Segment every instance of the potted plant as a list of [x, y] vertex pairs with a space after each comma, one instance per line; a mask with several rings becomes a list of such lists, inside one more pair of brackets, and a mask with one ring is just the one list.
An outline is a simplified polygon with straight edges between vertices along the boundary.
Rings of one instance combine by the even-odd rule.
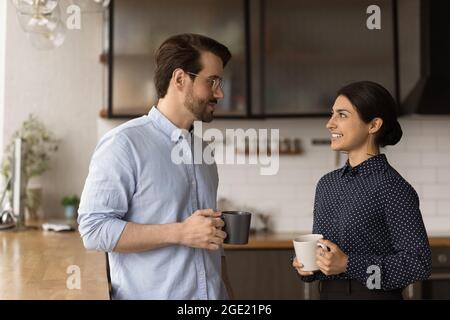
[[28, 218], [37, 219], [37, 212], [40, 206], [42, 198], [42, 188], [37, 178], [49, 169], [50, 155], [58, 149], [57, 141], [54, 137], [53, 133], [34, 115], [30, 114], [27, 120], [23, 122], [20, 128], [13, 133], [11, 141], [5, 148], [1, 169], [5, 182], [11, 181], [11, 167], [13, 159], [14, 143], [17, 138], [21, 138], [23, 142], [23, 155], [24, 167], [23, 172], [25, 184], [27, 187], [24, 206], [28, 214]]
[[76, 216], [80, 200], [78, 196], [77, 195], [73, 195], [71, 196], [67, 196], [62, 199], [61, 204], [64, 206], [65, 210], [65, 215], [66, 219], [71, 220], [73, 220]]

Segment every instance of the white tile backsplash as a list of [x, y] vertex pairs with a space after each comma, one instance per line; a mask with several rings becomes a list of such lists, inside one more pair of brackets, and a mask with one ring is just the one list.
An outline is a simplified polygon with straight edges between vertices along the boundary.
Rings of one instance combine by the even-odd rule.
[[405, 178], [412, 184], [429, 183], [436, 183], [437, 181], [437, 168], [415, 167], [417, 168], [411, 168], [407, 170], [407, 173]]
[[437, 178], [437, 182], [440, 183], [450, 183], [450, 168], [438, 168]]
[[439, 152], [424, 152], [422, 155], [422, 162], [423, 166], [442, 167], [450, 167], [450, 152], [443, 152], [437, 151]]
[[422, 153], [418, 151], [414, 152], [410, 151], [396, 151], [394, 152], [390, 152], [389, 155], [389, 159], [388, 159], [391, 165], [397, 168], [412, 168], [421, 166], [421, 157]]
[[437, 213], [437, 201], [431, 200], [421, 200], [420, 203], [420, 209], [423, 216], [435, 216]]
[[435, 136], [412, 136], [410, 137], [405, 135], [402, 139], [403, 140], [404, 140], [405, 149], [407, 150], [416, 151], [436, 151], [437, 149], [437, 137]]
[[[298, 156], [280, 156], [279, 173], [273, 176], [260, 176], [259, 165], [219, 165], [220, 184], [218, 193], [220, 197], [225, 197], [235, 203], [237, 209], [241, 207], [253, 208], [258, 211], [272, 215], [272, 227], [277, 232], [298, 232], [311, 230], [314, 197], [316, 184], [321, 177], [337, 167], [336, 153], [327, 146], [313, 145], [311, 140], [329, 138], [324, 119], [276, 119], [246, 122], [217, 120], [208, 125], [223, 130], [227, 128], [280, 128], [280, 137], [300, 138], [305, 153]], [[420, 208], [429, 233], [446, 231], [450, 232], [450, 119], [422, 118], [400, 118], [404, 134], [400, 143], [383, 150], [392, 166], [414, 187], [420, 198]], [[347, 158], [342, 154], [341, 163]]]
[[422, 135], [425, 136], [432, 136], [441, 137], [439, 136], [449, 137], [450, 135], [450, 128], [449, 124], [450, 120], [450, 117], [446, 116], [444, 116], [434, 119], [426, 119], [426, 118], [422, 120]]
[[450, 136], [438, 136], [437, 139], [437, 147], [438, 151], [450, 151], [450, 144], [449, 139], [450, 141]]
[[[445, 216], [450, 217], [450, 200], [439, 200], [437, 206], [437, 215], [440, 216]], [[447, 226], [449, 226], [448, 224]]]
[[449, 198], [450, 194], [450, 184], [435, 184], [433, 185], [423, 185], [422, 188], [422, 194], [421, 194], [425, 199], [438, 200], [444, 200]]

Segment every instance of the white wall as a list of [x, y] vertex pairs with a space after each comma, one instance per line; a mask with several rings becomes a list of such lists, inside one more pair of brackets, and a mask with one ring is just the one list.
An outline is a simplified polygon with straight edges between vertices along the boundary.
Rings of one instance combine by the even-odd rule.
[[[247, 208], [256, 212], [272, 215], [272, 226], [275, 231], [284, 232], [307, 230], [311, 229], [315, 186], [322, 175], [336, 168], [336, 154], [327, 146], [312, 145], [312, 139], [330, 138], [328, 132], [325, 128], [326, 119], [288, 119], [284, 120], [249, 121], [216, 120], [204, 128], [215, 127], [223, 132], [227, 128], [280, 128], [280, 137], [301, 138], [304, 154], [297, 156], [280, 156], [280, 168], [278, 174], [273, 176], [260, 176], [258, 165], [218, 165], [220, 180], [218, 198], [226, 198], [235, 204], [235, 209]], [[399, 119], [405, 135], [396, 146], [391, 146], [382, 150], [387, 156], [390, 163], [418, 192], [421, 210], [427, 230], [431, 234], [450, 234], [450, 139], [450, 116], [410, 116]], [[122, 121], [111, 122], [103, 119], [99, 128], [99, 136]]]
[[[328, 133], [324, 126], [326, 119], [298, 119], [296, 120], [274, 120], [256, 123], [256, 126], [279, 128], [282, 135], [289, 137], [298, 137], [302, 139], [305, 152], [302, 156], [280, 156], [280, 172], [275, 176], [261, 176], [255, 166], [235, 166], [225, 165], [219, 166], [220, 179], [219, 196], [231, 199], [239, 206], [249, 206], [274, 216], [274, 229], [278, 231], [294, 231], [310, 229], [312, 220], [312, 213], [315, 185], [322, 175], [336, 167], [335, 154], [328, 146], [312, 146], [312, 139], [328, 137]], [[450, 233], [450, 139], [450, 116], [438, 117], [433, 116], [425, 117], [412, 116], [400, 119], [404, 134], [402, 140], [395, 146], [388, 147], [383, 150], [392, 166], [407, 179], [419, 194], [421, 209], [427, 229], [431, 233]], [[244, 124], [221, 122], [213, 124], [219, 128], [240, 126]]]
[[[88, 170], [88, 164], [98, 137], [124, 121], [99, 119], [98, 111], [105, 104], [102, 100], [102, 65], [98, 62], [102, 41], [101, 33], [102, 23], [100, 14], [82, 15], [82, 31], [70, 31], [63, 46], [55, 50], [40, 52], [32, 47], [16, 22], [14, 10], [9, 1], [0, 1], [8, 6], [6, 59], [7, 63], [6, 70], [4, 124], [3, 133], [6, 141], [31, 111], [41, 117], [61, 140], [60, 149], [52, 160], [52, 169], [44, 175], [44, 210], [48, 216], [62, 216], [62, 209], [59, 204], [61, 196], [82, 190]], [[315, 184], [322, 175], [335, 168], [335, 154], [326, 146], [312, 146], [312, 138], [328, 138], [328, 134], [324, 127], [325, 119], [287, 119], [260, 121], [214, 121], [211, 125], [220, 129], [241, 127], [280, 128], [282, 137], [301, 137], [305, 153], [300, 156], [282, 156], [278, 175], [265, 177], [258, 174], [258, 166], [219, 166], [220, 182], [219, 197], [227, 197], [235, 203], [237, 208], [248, 206], [273, 216], [273, 226], [276, 231], [297, 231], [311, 228], [312, 208]], [[422, 212], [429, 232], [450, 232], [450, 140], [450, 117], [409, 117], [400, 120], [406, 135], [398, 145], [387, 150], [388, 158], [392, 164], [414, 187], [420, 195]], [[0, 41], [2, 24], [5, 20], [0, 18]]]
[[[6, 37], [7, 3], [6, 1], [1, 1], [0, 4], [0, 160], [3, 156], [3, 137], [4, 115], [4, 111], [5, 103], [4, 99], [5, 79], [5, 59]], [[2, 185], [0, 182], [0, 186]]]
[[[21, 29], [16, 19], [15, 7], [8, 1], [1, 1], [2, 6], [7, 3], [7, 28], [5, 101], [4, 108], [4, 126], [2, 133], [7, 144], [12, 134], [31, 113], [37, 115], [56, 135], [60, 140], [60, 149], [51, 159], [51, 169], [43, 175], [44, 196], [43, 211], [48, 216], [62, 216], [61, 197], [73, 193], [80, 193], [87, 173], [89, 160], [97, 140], [97, 118], [100, 109], [103, 105], [102, 96], [102, 65], [98, 62], [102, 49], [102, 18], [100, 13], [82, 14], [82, 29], [68, 31], [65, 42], [62, 47], [49, 51], [40, 51], [32, 47], [25, 34]], [[0, 18], [0, 25], [5, 21]]]

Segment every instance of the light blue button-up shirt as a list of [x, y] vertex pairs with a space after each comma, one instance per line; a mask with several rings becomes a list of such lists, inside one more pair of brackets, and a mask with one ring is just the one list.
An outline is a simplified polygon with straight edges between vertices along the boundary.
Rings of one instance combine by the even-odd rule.
[[125, 226], [128, 221], [140, 224], [165, 224], [183, 221], [198, 209], [216, 208], [216, 201], [218, 182], [217, 168], [215, 164], [175, 164], [171, 159], [172, 148], [186, 139], [188, 150], [193, 150], [192, 145], [194, 140], [199, 138], [178, 128], [167, 119], [157, 108], [153, 106], [148, 115], [130, 121], [108, 132], [98, 143], [90, 164], [89, 172], [81, 198], [78, 221], [80, 233], [86, 248], [93, 250], [106, 251], [109, 255], [113, 299], [228, 299], [221, 275], [221, 259], [223, 249], [213, 251], [177, 245], [136, 253], [124, 253], [112, 252], [118, 241]]

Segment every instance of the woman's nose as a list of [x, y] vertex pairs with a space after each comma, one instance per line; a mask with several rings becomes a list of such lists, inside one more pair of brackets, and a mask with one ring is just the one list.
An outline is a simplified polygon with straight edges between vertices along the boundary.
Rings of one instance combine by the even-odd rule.
[[334, 122], [333, 117], [331, 117], [326, 124], [326, 128], [330, 130], [331, 129], [335, 128], [335, 126]]

